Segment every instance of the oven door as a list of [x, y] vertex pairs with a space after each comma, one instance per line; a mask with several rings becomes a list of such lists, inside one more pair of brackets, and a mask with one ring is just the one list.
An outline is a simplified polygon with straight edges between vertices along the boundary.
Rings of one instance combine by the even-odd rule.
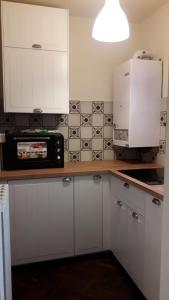
[[54, 149], [54, 145], [53, 136], [14, 136], [7, 139], [4, 149], [3, 157], [4, 165], [4, 169], [8, 170], [21, 169], [27, 169], [42, 168], [55, 167], [57, 166], [56, 155]]

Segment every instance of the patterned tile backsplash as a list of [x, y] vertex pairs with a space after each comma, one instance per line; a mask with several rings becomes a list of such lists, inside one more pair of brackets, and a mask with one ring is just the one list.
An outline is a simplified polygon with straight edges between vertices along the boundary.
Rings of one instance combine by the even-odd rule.
[[32, 129], [43, 128], [52, 130], [53, 129], [58, 129], [64, 136], [65, 162], [70, 161], [74, 162], [78, 161], [105, 160], [113, 159], [114, 157], [112, 135], [113, 137], [113, 126], [112, 103], [99, 101], [70, 101], [70, 113], [67, 115], [45, 114], [41, 115], [29, 114], [0, 114], [0, 131], [3, 132], [7, 130], [11, 132], [29, 128]]
[[[4, 132], [7, 130], [11, 132], [29, 128], [32, 129], [43, 128], [51, 130], [54, 129], [58, 129], [63, 134], [64, 138], [65, 162], [70, 161], [76, 162], [77, 161], [105, 160], [114, 159], [113, 142], [113, 123], [112, 104], [111, 102], [93, 101], [70, 101], [70, 112], [68, 115], [46, 114], [41, 115], [37, 114], [20, 114], [0, 113], [0, 132]], [[166, 135], [167, 113], [167, 98], [163, 98], [161, 101], [161, 108], [160, 127], [161, 131], [160, 140], [159, 155], [164, 155], [166, 147]], [[121, 132], [116, 134], [122, 134]]]

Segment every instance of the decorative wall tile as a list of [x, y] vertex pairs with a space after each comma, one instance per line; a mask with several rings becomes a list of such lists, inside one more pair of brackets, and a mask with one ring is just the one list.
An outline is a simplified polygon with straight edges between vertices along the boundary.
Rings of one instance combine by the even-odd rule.
[[84, 114], [92, 114], [92, 102], [90, 101], [91, 102], [87, 101], [83, 101], [79, 104], [81, 104], [81, 113]]
[[68, 126], [68, 115], [66, 114], [62, 114], [64, 115], [59, 115], [58, 118], [58, 125], [59, 127], [64, 126]]
[[162, 140], [166, 140], [166, 126], [161, 126], [160, 129], [160, 139]]
[[25, 129], [29, 128], [29, 115], [27, 114], [16, 114], [15, 117], [15, 126], [18, 128], [25, 128]]
[[104, 126], [113, 126], [113, 115], [111, 114], [105, 114], [104, 117]]
[[92, 150], [92, 139], [81, 139], [81, 149], [82, 151], [87, 150]]
[[92, 160], [103, 160], [103, 151], [92, 151]]
[[43, 127], [43, 119], [42, 115], [37, 114], [39, 115], [32, 114], [34, 115], [30, 115], [29, 120], [29, 125], [31, 128], [40, 129]]
[[69, 112], [72, 113], [80, 113], [80, 101], [70, 101], [69, 108]]
[[69, 139], [69, 151], [80, 151], [80, 139]]
[[64, 151], [67, 151], [68, 149], [68, 139], [64, 139]]
[[114, 138], [115, 140], [119, 140], [128, 141], [128, 130], [114, 130]]
[[72, 151], [70, 152], [69, 153], [69, 157], [68, 158], [70, 162], [79, 162], [81, 159], [80, 155], [80, 151]]
[[65, 163], [69, 161], [68, 155], [68, 151], [65, 151], [64, 154], [64, 161]]
[[89, 127], [92, 126], [92, 114], [81, 114], [81, 126], [85, 126]]
[[113, 127], [109, 126], [104, 126], [104, 138], [112, 138], [113, 136]]
[[15, 125], [15, 116], [14, 114], [6, 113], [2, 114], [4, 113], [0, 114], [0, 126], [5, 127], [14, 127]]
[[92, 138], [92, 127], [81, 127], [81, 137], [82, 139], [87, 138]]
[[93, 139], [92, 142], [92, 150], [103, 150], [103, 139]]
[[93, 127], [93, 135], [92, 133], [93, 137], [94, 138], [103, 138], [103, 127]]
[[104, 102], [104, 114], [112, 114], [113, 112], [113, 106], [112, 102]]
[[[65, 162], [69, 161], [90, 160], [110, 159], [112, 151], [112, 157], [113, 155], [113, 150], [108, 150], [109, 144], [105, 144], [105, 139], [110, 139], [112, 143], [113, 134], [112, 123], [112, 105], [110, 102], [94, 101], [83, 101], [81, 102], [72, 100], [74, 101], [70, 101], [70, 114], [3, 114], [5, 113], [0, 114], [0, 131], [4, 133], [7, 129], [10, 132], [25, 129], [41, 129], [58, 130], [64, 137], [64, 156]], [[108, 116], [111, 120], [107, 120]], [[164, 135], [161, 135], [162, 140]]]
[[68, 122], [69, 126], [80, 126], [80, 114], [72, 114], [74, 113], [68, 115]]
[[167, 109], [168, 98], [162, 98], [161, 101], [161, 111], [166, 111]]
[[103, 126], [103, 114], [93, 114], [93, 121], [92, 125], [95, 126]]
[[69, 138], [71, 139], [76, 138], [80, 138], [80, 127], [69, 127]]
[[104, 102], [99, 101], [95, 102], [95, 100], [92, 104], [92, 110], [93, 114], [98, 113], [104, 113]]
[[81, 161], [92, 161], [92, 151], [81, 151]]
[[114, 152], [111, 150], [104, 150], [104, 154], [103, 159], [106, 160], [113, 160], [114, 158]]
[[58, 130], [64, 137], [64, 139], [68, 139], [68, 127], [59, 127]]
[[53, 115], [48, 114], [44, 115], [43, 116], [43, 127], [49, 129], [56, 129], [56, 127], [58, 124], [58, 120], [57, 115]]
[[166, 141], [164, 140], [160, 140], [160, 144], [159, 151], [160, 154], [165, 154], [166, 150]]
[[104, 142], [104, 150], [113, 150], [113, 139], [109, 139], [111, 138], [107, 139], [105, 137]]
[[166, 126], [167, 122], [167, 112], [165, 111], [161, 111], [160, 118], [160, 125], [162, 126]]

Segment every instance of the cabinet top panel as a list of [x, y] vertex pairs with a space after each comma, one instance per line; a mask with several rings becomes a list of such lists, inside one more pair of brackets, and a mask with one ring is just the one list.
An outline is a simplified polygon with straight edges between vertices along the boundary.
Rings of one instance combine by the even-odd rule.
[[37, 50], [41, 49], [42, 50], [68, 51], [68, 10], [57, 8], [46, 7], [44, 6], [26, 4], [2, 1], [2, 22], [3, 46], [11, 47], [28, 48]]

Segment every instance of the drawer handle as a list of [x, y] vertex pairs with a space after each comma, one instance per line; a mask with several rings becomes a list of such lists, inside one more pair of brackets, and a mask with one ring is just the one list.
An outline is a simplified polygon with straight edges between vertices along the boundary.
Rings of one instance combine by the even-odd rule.
[[126, 188], [129, 188], [131, 186], [126, 182], [122, 185]]
[[101, 175], [94, 175], [93, 178], [95, 181], [100, 180], [101, 180], [102, 176], [101, 178]]
[[118, 200], [117, 203], [118, 206], [120, 207], [124, 206], [123, 205], [122, 201]]
[[40, 108], [34, 108], [33, 111], [33, 113], [42, 113], [44, 111]]
[[137, 220], [139, 219], [139, 215], [135, 212], [133, 212], [132, 215], [133, 218]]
[[71, 181], [71, 177], [64, 177], [63, 180], [64, 183], [70, 183]]
[[43, 48], [42, 47], [42, 45], [38, 44], [34, 44], [33, 43], [32, 48], [39, 49]]
[[153, 198], [152, 203], [153, 203], [158, 206], [162, 205], [161, 204], [160, 200], [156, 198]]

